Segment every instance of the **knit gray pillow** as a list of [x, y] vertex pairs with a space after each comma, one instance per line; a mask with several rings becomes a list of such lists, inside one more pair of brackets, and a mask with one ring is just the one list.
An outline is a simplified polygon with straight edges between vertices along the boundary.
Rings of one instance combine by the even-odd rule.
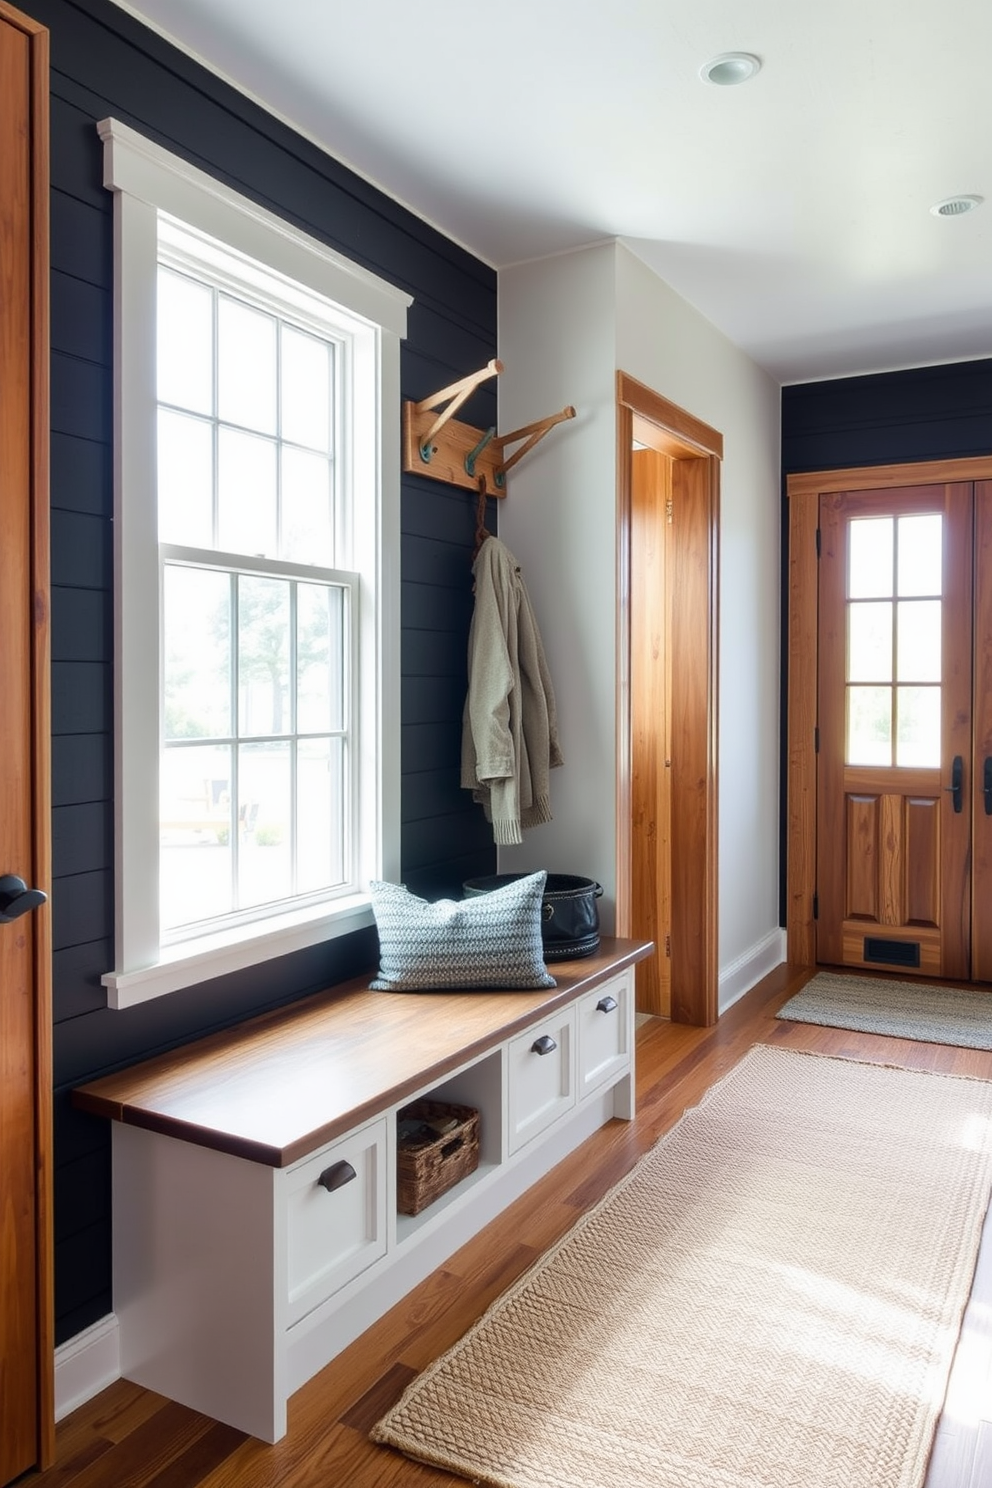
[[415, 896], [403, 886], [375, 880], [370, 885], [380, 944], [380, 972], [370, 985], [373, 990], [408, 991], [553, 988], [557, 984], [545, 966], [541, 929], [543, 893], [547, 875], [543, 869], [495, 890], [459, 901], [443, 900], [432, 903]]

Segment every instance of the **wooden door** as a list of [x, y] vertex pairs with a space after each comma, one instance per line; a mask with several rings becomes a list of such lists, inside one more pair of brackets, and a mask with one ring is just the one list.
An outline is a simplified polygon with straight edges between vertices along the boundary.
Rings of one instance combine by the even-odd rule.
[[971, 974], [973, 488], [969, 481], [931, 486], [831, 493], [820, 497], [819, 629], [816, 960], [831, 964], [885, 968], [966, 980]]
[[672, 1021], [707, 1026], [718, 1021], [717, 684], [719, 485], [723, 443], [720, 433], [622, 372], [617, 373], [618, 489], [617, 588], [621, 605], [618, 660], [617, 933], [654, 939], [657, 959], [666, 961], [649, 984], [637, 981], [637, 1011], [671, 1016]]
[[638, 1010], [669, 1018], [671, 1011], [671, 671], [671, 545], [667, 538], [672, 526], [672, 458], [646, 445], [631, 452], [631, 542], [630, 575], [632, 607], [637, 616], [637, 632], [630, 654], [631, 715], [631, 905], [633, 934], [654, 941], [656, 954], [638, 963], [636, 970], [636, 1002]]
[[50, 1459], [53, 1438], [50, 1211], [51, 997], [49, 911], [19, 897], [16, 884], [47, 886], [49, 877], [48, 693], [47, 290], [47, 32], [0, 0], [0, 521], [0, 632], [3, 642], [0, 699], [0, 1209], [0, 1485]]

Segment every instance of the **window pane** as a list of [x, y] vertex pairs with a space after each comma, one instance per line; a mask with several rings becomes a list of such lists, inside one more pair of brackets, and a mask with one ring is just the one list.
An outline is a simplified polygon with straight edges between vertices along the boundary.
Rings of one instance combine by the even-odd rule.
[[848, 680], [856, 682], [887, 682], [892, 680], [892, 604], [888, 602], [862, 602], [848, 605]]
[[231, 654], [230, 579], [227, 574], [166, 564], [163, 577], [164, 632], [164, 730], [166, 739], [225, 738], [231, 735]]
[[274, 442], [222, 428], [218, 432], [218, 544], [221, 551], [275, 557], [277, 544], [276, 497], [276, 448]]
[[297, 593], [297, 684], [298, 690], [297, 733], [315, 733], [344, 729], [344, 721], [344, 592], [336, 587], [300, 584]]
[[892, 689], [888, 687], [871, 687], [855, 686], [848, 688], [848, 720], [846, 762], [853, 765], [892, 765], [891, 730]]
[[893, 519], [889, 518], [854, 519], [849, 526], [849, 576], [848, 597], [853, 598], [889, 597], [893, 592]]
[[900, 682], [941, 682], [941, 600], [899, 602], [897, 606], [898, 648], [897, 677]]
[[941, 729], [940, 689], [936, 687], [898, 687], [897, 692], [897, 740], [896, 763], [901, 766], [939, 768], [941, 761], [940, 737]]
[[158, 509], [160, 541], [208, 548], [213, 544], [213, 425], [206, 421], [160, 408], [158, 415]]
[[902, 517], [898, 520], [898, 595], [903, 596], [922, 595], [939, 596], [942, 592], [942, 518], [939, 513]]
[[289, 447], [282, 447], [282, 555], [287, 560], [331, 567], [334, 560], [331, 497], [330, 465], [327, 458]]
[[297, 820], [298, 860], [298, 892], [304, 893], [344, 883], [345, 820], [344, 815], [344, 746], [341, 740], [316, 739], [301, 741], [298, 750], [298, 797]]
[[165, 930], [228, 913], [233, 909], [231, 854], [230, 748], [221, 746], [172, 747], [163, 751], [160, 784], [161, 840], [160, 904], [162, 924]]
[[291, 753], [289, 743], [246, 744], [239, 749], [239, 904], [242, 908], [286, 898], [293, 892], [292, 873]]
[[159, 401], [207, 415], [213, 414], [213, 293], [208, 287], [160, 266], [158, 273], [157, 341], [157, 396]]
[[327, 343], [283, 324], [282, 333], [281, 405], [281, 434], [284, 439], [317, 451], [329, 453], [331, 435], [330, 398], [331, 394], [330, 367], [331, 348]]
[[267, 434], [276, 433], [276, 319], [239, 302], [221, 295], [218, 306], [218, 416], [225, 421]]
[[290, 713], [290, 583], [282, 580], [242, 575], [238, 581], [239, 735], [275, 735], [287, 733], [293, 728]]

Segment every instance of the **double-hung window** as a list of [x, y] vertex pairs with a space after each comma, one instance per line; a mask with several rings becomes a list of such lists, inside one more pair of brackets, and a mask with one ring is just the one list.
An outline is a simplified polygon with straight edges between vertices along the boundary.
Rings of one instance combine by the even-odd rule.
[[105, 183], [115, 191], [116, 967], [104, 977], [112, 1006], [125, 1006], [370, 924], [368, 880], [398, 871], [398, 350], [408, 299], [381, 281], [116, 122], [104, 121]]

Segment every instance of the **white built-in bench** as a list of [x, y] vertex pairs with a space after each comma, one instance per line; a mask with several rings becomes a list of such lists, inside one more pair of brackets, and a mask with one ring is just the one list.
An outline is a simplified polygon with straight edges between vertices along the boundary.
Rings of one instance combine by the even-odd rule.
[[[611, 1117], [632, 1118], [634, 1105], [634, 963], [652, 953], [651, 943], [605, 938], [595, 955], [551, 967], [559, 985], [552, 991], [412, 994], [371, 992], [362, 978], [81, 1087], [73, 1093], [77, 1107], [113, 1119], [114, 1298], [123, 1376], [265, 1440], [276, 1441], [285, 1433], [287, 1398], [457, 1248]], [[480, 1166], [414, 1218], [396, 1211], [396, 1111], [419, 1095], [474, 1107], [480, 1112]]]

